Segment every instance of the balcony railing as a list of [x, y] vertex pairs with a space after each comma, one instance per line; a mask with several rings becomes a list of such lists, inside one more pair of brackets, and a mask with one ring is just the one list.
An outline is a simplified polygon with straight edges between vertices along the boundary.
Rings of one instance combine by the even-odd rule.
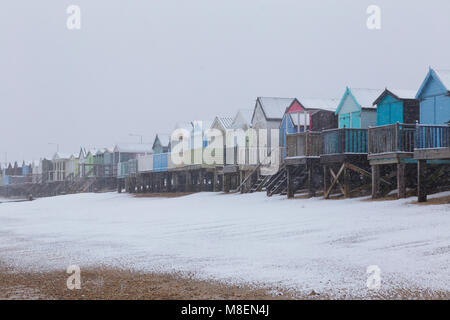
[[322, 138], [320, 132], [301, 132], [303, 133], [287, 134], [287, 157], [307, 157], [320, 156], [322, 149]]
[[396, 123], [396, 124], [374, 127], [368, 129], [369, 141], [369, 154], [395, 153], [400, 152], [405, 152], [412, 153], [414, 150], [416, 126], [413, 124], [404, 124]]
[[339, 128], [341, 129], [336, 129], [326, 130], [322, 132], [323, 150], [322, 155], [340, 154], [347, 153], [363, 154], [368, 152], [368, 129]]
[[416, 125], [416, 142], [415, 148], [418, 149], [450, 148], [450, 125]]

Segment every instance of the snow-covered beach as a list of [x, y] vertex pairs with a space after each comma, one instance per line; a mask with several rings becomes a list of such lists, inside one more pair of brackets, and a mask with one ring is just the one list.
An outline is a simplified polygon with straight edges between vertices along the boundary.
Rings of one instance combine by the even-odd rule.
[[[46, 271], [64, 271], [70, 265], [79, 265], [81, 269], [105, 266], [143, 272], [157, 272], [164, 273], [179, 272], [193, 274], [201, 280], [216, 280], [234, 284], [249, 284], [290, 289], [306, 293], [313, 291], [340, 297], [362, 297], [369, 294], [366, 283], [369, 276], [366, 272], [368, 266], [378, 266], [381, 271], [381, 290], [401, 288], [450, 292], [450, 204], [417, 205], [414, 198], [391, 201], [370, 201], [364, 198], [326, 201], [319, 198], [288, 200], [284, 197], [267, 197], [262, 193], [241, 195], [235, 194], [201, 193], [178, 198], [137, 198], [127, 194], [106, 193], [102, 194], [81, 194], [39, 199], [32, 202], [0, 203], [0, 261], [16, 270], [37, 272]], [[438, 196], [450, 195], [444, 192]]]

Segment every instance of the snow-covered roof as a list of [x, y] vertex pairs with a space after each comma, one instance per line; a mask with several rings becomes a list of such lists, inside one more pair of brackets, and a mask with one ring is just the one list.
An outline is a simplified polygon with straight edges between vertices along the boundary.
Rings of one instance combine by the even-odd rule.
[[382, 89], [376, 89], [356, 88], [349, 88], [350, 91], [353, 96], [357, 101], [358, 104], [363, 108], [373, 108], [373, 102], [382, 94], [384, 90]]
[[446, 88], [446, 89], [450, 91], [450, 70], [438, 69], [433, 69], [440, 80]]
[[[105, 147], [103, 148], [97, 149], [95, 154], [98, 155], [100, 155], [106, 153], [112, 153], [114, 149], [115, 148]], [[91, 152], [95, 152], [93, 149]]]
[[242, 117], [248, 125], [250, 125], [252, 120], [253, 110], [254, 109], [239, 109], [238, 112]]
[[400, 99], [415, 99], [416, 93], [418, 93], [414, 90], [400, 89], [394, 89], [386, 88], [382, 93], [373, 103], [374, 106], [379, 104], [388, 94], [393, 95], [395, 98]]
[[53, 160], [57, 160], [59, 159], [63, 160], [66, 159], [70, 159], [71, 155], [71, 154], [59, 152], [56, 152], [53, 157]]
[[168, 147], [170, 142], [170, 135], [168, 134], [157, 134], [158, 138], [160, 142], [163, 147]]
[[415, 99], [416, 94], [417, 92], [416, 90], [402, 89], [394, 89], [388, 88], [387, 90], [394, 94], [397, 97], [401, 99]]
[[291, 105], [295, 98], [288, 98], [268, 97], [258, 97], [258, 100], [267, 118], [272, 119], [282, 119], [285, 112], [287, 108]]
[[87, 151], [87, 154], [91, 153], [89, 154], [93, 155], [96, 155], [102, 152], [98, 149], [94, 148]]
[[152, 144], [119, 144], [115, 146], [114, 151], [114, 152], [129, 153], [148, 153], [152, 152]]
[[226, 131], [226, 129], [230, 129], [232, 128], [233, 118], [229, 117], [216, 116], [216, 117], [212, 125], [214, 125], [215, 122], [218, 122]]
[[339, 103], [339, 99], [337, 99], [315, 98], [299, 98], [298, 100], [303, 107], [307, 109], [319, 109], [331, 111], [336, 111], [336, 109]]

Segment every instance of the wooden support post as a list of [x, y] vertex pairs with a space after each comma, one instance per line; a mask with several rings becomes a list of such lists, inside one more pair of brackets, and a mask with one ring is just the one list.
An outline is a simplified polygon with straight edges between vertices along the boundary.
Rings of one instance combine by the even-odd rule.
[[426, 202], [427, 200], [426, 181], [426, 160], [419, 160], [418, 163], [418, 180], [417, 184], [418, 194], [418, 202]]
[[184, 185], [186, 185], [185, 189], [186, 187], [186, 192], [191, 192], [192, 190], [192, 180], [191, 173], [190, 171], [186, 171], [186, 184]]
[[380, 170], [379, 165], [372, 165], [372, 199], [375, 199], [379, 197], [380, 187]]
[[287, 176], [287, 195], [288, 199], [290, 199], [294, 198], [294, 194], [295, 192], [294, 187], [293, 170], [291, 166], [287, 166], [286, 168]]
[[313, 176], [312, 167], [310, 163], [308, 163], [306, 164], [307, 176], [307, 188], [309, 196], [312, 196], [313, 191]]
[[[248, 171], [246, 175], [252, 175], [249, 179], [248, 178], [245, 184], [245, 191], [246, 193], [250, 192], [251, 189], [254, 182], [254, 177], [252, 174], [252, 171]], [[259, 172], [258, 173], [257, 171], [256, 176], [259, 177]], [[256, 179], [258, 179], [257, 177]]]
[[401, 198], [406, 198], [406, 190], [405, 171], [405, 164], [400, 163], [398, 164], [397, 165], [397, 180], [398, 196], [399, 200]]
[[197, 183], [198, 191], [202, 192], [203, 190], [204, 192], [205, 185], [204, 181], [205, 177], [202, 169], [199, 169], [198, 177], [199, 181]]
[[350, 182], [351, 184], [350, 177], [350, 172], [348, 168], [346, 167], [345, 166], [344, 173], [344, 196], [345, 198], [349, 198], [350, 196]]
[[218, 183], [218, 175], [216, 167], [214, 170], [213, 185], [213, 192], [217, 192], [219, 188]]
[[[310, 195], [311, 197], [315, 197], [316, 195], [316, 183], [315, 179], [319, 178], [317, 177], [320, 173], [320, 170], [315, 170], [315, 167], [312, 161], [310, 164], [311, 179], [310, 184]], [[315, 171], [317, 171], [317, 174], [315, 174]]]
[[172, 177], [171, 173], [167, 172], [166, 174], [167, 178], [167, 192], [171, 192], [172, 190]]
[[158, 185], [157, 189], [158, 188], [157, 192], [162, 192], [163, 182], [163, 177], [161, 173], [158, 173]]
[[174, 178], [174, 191], [177, 192], [182, 192], [184, 187], [182, 183], [182, 177], [181, 177], [178, 172], [173, 172]]
[[230, 192], [231, 177], [230, 174], [223, 174], [223, 191], [226, 193]]
[[324, 186], [323, 184], [324, 195], [327, 192], [329, 184], [329, 183], [328, 166], [324, 165], [323, 168], [323, 180]]

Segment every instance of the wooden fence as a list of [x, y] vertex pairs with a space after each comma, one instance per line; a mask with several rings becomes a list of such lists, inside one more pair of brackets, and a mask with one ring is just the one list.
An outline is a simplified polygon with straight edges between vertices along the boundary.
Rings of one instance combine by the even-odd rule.
[[369, 143], [368, 148], [369, 154], [395, 153], [398, 152], [414, 152], [416, 126], [413, 124], [404, 124], [396, 123], [396, 124], [374, 127], [368, 129], [368, 141]]
[[320, 132], [300, 132], [302, 133], [287, 134], [287, 157], [300, 157], [304, 156], [307, 157], [316, 156], [320, 156], [322, 149], [322, 138]]

